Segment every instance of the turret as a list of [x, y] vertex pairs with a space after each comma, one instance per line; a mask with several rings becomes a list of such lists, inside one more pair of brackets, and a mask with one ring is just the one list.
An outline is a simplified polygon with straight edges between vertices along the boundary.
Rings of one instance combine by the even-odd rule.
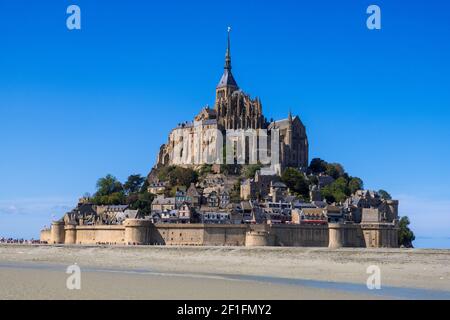
[[64, 228], [65, 224], [63, 220], [59, 221], [52, 222], [50, 236], [50, 243], [53, 244], [64, 244], [65, 242], [65, 230]]
[[147, 220], [133, 219], [128, 219], [124, 221], [125, 231], [125, 237], [124, 242], [128, 245], [145, 245], [149, 243], [150, 239], [150, 231], [151, 221]]

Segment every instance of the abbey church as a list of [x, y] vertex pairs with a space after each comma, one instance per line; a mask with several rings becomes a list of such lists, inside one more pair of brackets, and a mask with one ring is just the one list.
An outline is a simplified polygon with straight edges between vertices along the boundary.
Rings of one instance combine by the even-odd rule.
[[[207, 107], [203, 108], [193, 121], [181, 123], [171, 131], [167, 144], [161, 146], [157, 162], [157, 167], [170, 165], [189, 166], [201, 165], [206, 163], [205, 159], [199, 155], [198, 148], [217, 149], [226, 142], [217, 140], [217, 136], [214, 132], [221, 132], [224, 137], [232, 130], [253, 130], [257, 132], [266, 129], [269, 142], [274, 129], [278, 129], [279, 145], [276, 151], [279, 156], [278, 162], [279, 166], [276, 171], [280, 174], [283, 169], [287, 167], [304, 168], [308, 166], [308, 140], [305, 127], [298, 116], [292, 116], [290, 112], [287, 118], [282, 120], [269, 122], [263, 113], [261, 100], [257, 98], [253, 99], [240, 89], [232, 73], [230, 41], [230, 35], [228, 31], [228, 41], [225, 59], [224, 72], [216, 88], [216, 96], [214, 108]], [[219, 154], [219, 150], [214, 150]]]

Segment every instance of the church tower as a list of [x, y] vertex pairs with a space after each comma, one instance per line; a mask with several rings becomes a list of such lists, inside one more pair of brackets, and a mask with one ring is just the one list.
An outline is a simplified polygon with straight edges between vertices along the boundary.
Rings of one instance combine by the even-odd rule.
[[216, 111], [218, 125], [221, 130], [234, 129], [262, 129], [265, 125], [265, 119], [263, 116], [261, 103], [259, 99], [251, 99], [251, 97], [240, 90], [232, 74], [230, 40], [230, 34], [231, 28], [228, 28], [227, 47], [225, 58], [224, 72], [216, 89], [215, 111]]
[[230, 33], [231, 29], [229, 26], [228, 31], [227, 48], [226, 52], [225, 61], [224, 72], [221, 78], [219, 83], [216, 88], [216, 105], [222, 100], [228, 99], [234, 91], [239, 90], [238, 86], [232, 74], [231, 69], [232, 69], [231, 62], [230, 39]]

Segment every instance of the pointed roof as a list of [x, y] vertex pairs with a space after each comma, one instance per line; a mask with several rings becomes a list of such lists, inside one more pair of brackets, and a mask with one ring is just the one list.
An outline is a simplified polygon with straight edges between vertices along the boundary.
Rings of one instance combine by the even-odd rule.
[[230, 38], [230, 33], [231, 29], [232, 28], [228, 27], [228, 35], [227, 48], [226, 52], [225, 61], [224, 72], [221, 78], [217, 87], [218, 88], [230, 86], [233, 87], [238, 88], [238, 86], [232, 74], [231, 70], [232, 68], [231, 63], [231, 59]]
[[191, 183], [191, 184], [188, 190], [187, 191], [187, 196], [192, 197], [200, 197], [200, 195], [194, 183]]

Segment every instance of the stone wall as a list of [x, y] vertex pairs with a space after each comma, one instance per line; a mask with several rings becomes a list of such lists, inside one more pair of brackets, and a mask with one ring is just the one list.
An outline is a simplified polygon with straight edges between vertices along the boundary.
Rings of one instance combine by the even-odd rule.
[[40, 233], [40, 241], [44, 243], [50, 243], [51, 239], [51, 229], [43, 229]]
[[223, 245], [228, 246], [245, 246], [245, 238], [247, 230], [247, 225], [205, 225], [204, 242], [203, 244], [207, 246], [219, 246]]
[[337, 224], [329, 224], [327, 228], [329, 231], [329, 248], [352, 247], [365, 247], [365, 241], [362, 230], [359, 224]]
[[41, 240], [53, 244], [92, 244], [131, 245], [166, 245], [189, 246], [251, 246], [326, 247], [334, 248], [347, 247], [398, 247], [398, 230], [393, 224], [331, 224], [327, 226], [319, 225], [291, 225], [287, 224], [273, 225], [228, 225], [206, 224], [154, 224], [145, 220], [127, 219], [123, 225], [111, 225], [81, 226], [57, 223], [52, 224], [51, 230], [42, 230], [41, 235]]
[[120, 225], [115, 225], [111, 226], [107, 225], [98, 225], [94, 226], [76, 226], [76, 233], [75, 244], [96, 244], [100, 243], [111, 244], [125, 244], [125, 230], [124, 226]]
[[245, 246], [245, 235], [247, 228], [245, 225], [223, 225], [201, 224], [157, 224], [152, 227], [150, 242], [150, 244], [169, 245], [219, 246]]
[[281, 224], [279, 225], [272, 225], [271, 230], [275, 237], [275, 246], [288, 246], [311, 247], [327, 247], [329, 242], [328, 226], [312, 225], [286, 225]]
[[203, 244], [204, 234], [204, 230], [203, 225], [197, 224], [182, 224], [178, 225], [172, 224], [157, 224], [151, 226], [150, 239], [150, 244], [163, 245], [178, 245], [195, 246], [199, 246]]
[[390, 224], [378, 223], [372, 224], [361, 224], [361, 228], [364, 239], [364, 246], [369, 248], [392, 247], [398, 247], [398, 228], [394, 227]]

